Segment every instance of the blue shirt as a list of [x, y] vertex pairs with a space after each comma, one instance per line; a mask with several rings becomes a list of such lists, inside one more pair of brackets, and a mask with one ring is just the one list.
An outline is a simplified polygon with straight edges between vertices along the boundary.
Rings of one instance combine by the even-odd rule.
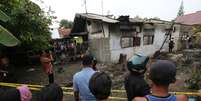
[[92, 68], [88, 67], [84, 68], [79, 72], [77, 73], [73, 76], [73, 87], [74, 91], [79, 91], [80, 97], [81, 97], [81, 101], [96, 101], [96, 99], [92, 93], [91, 94], [90, 90], [88, 86], [89, 86], [89, 81], [91, 77], [95, 72]]
[[165, 97], [159, 97], [151, 95], [147, 95], [144, 97], [146, 97], [148, 101], [176, 101], [176, 96], [172, 95]]

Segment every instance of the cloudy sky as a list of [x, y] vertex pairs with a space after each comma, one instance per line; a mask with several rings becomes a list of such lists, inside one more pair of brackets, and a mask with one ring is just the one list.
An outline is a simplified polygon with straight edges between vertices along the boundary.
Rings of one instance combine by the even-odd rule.
[[[131, 15], [129, 16], [134, 17], [137, 15], [141, 17], [148, 17], [146, 18], [154, 17], [158, 17], [164, 20], [169, 20], [174, 19], [177, 15], [178, 10], [181, 4], [182, 0], [86, 0], [87, 7], [87, 11], [90, 13], [95, 13], [102, 14], [102, 3], [103, 5], [103, 14], [112, 14], [116, 16], [123, 15]], [[41, 6], [42, 8], [51, 6], [51, 9], [56, 13], [53, 15], [57, 16], [57, 20], [66, 19], [71, 20], [73, 21], [75, 13], [84, 13], [85, 11], [84, 0], [41, 0], [45, 2], [41, 4], [40, 0], [31, 0], [33, 1]], [[192, 13], [201, 10], [201, 0], [183, 0], [184, 4], [184, 8], [185, 14]], [[56, 30], [55, 29], [53, 36], [54, 38], [59, 36], [56, 34]], [[58, 23], [57, 25], [55, 22], [53, 27], [58, 27]]]

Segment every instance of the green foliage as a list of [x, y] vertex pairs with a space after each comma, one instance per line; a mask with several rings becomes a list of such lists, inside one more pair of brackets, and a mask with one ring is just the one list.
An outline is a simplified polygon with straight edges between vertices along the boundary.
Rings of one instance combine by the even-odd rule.
[[[18, 39], [12, 35], [9, 31], [0, 25], [0, 43], [3, 45], [10, 47], [15, 46], [19, 43], [20, 43]], [[7, 16], [4, 12], [0, 10], [0, 21], [4, 21], [5, 22], [9, 20], [11, 18]]]
[[177, 15], [178, 16], [183, 16], [184, 15], [184, 11], [183, 0], [180, 6], [179, 11]]
[[12, 47], [18, 45], [18, 43], [20, 43], [18, 39], [15, 37], [8, 31], [0, 25], [0, 43], [8, 47]]
[[71, 28], [72, 28], [73, 24], [73, 22], [71, 21], [67, 21], [69, 20], [62, 19], [60, 22], [60, 27]]
[[194, 34], [195, 33], [201, 32], [201, 25], [197, 26], [195, 26], [193, 32], [194, 30]]
[[10, 18], [10, 17], [6, 15], [3, 11], [0, 10], [0, 20], [5, 22], [9, 20]]
[[[192, 72], [191, 76], [190, 77], [187, 81], [188, 85], [189, 83], [189, 87], [190, 89], [199, 90], [201, 87], [201, 75], [200, 74], [201, 72]], [[200, 71], [199, 69], [198, 71]]]
[[10, 17], [10, 20], [5, 23], [4, 22], [0, 22], [1, 25], [3, 26], [16, 36], [21, 42], [21, 48], [24, 48], [24, 50], [31, 50], [35, 51], [48, 48], [49, 46], [49, 41], [51, 37], [51, 33], [49, 31], [49, 26], [51, 23], [51, 19], [52, 17], [48, 15], [36, 4], [29, 0], [0, 0], [0, 9], [6, 14]]

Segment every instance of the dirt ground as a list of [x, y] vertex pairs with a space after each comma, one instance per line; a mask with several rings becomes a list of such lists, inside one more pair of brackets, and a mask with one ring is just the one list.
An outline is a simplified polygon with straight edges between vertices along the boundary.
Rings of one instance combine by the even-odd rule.
[[[32, 67], [28, 67], [20, 68], [17, 70], [17, 73], [18, 83], [29, 84], [46, 85], [48, 84], [48, 78], [46, 74], [44, 72], [41, 66], [30, 66]], [[63, 86], [68, 87], [72, 87], [72, 83], [73, 75], [77, 72], [81, 70], [82, 64], [81, 66], [81, 61], [79, 61], [77, 62], [70, 63], [63, 65], [54, 65], [54, 70], [55, 82], [60, 85]], [[118, 65], [106, 64], [108, 65], [102, 64], [97, 64], [97, 66], [98, 70], [103, 71], [104, 71], [109, 74], [112, 78], [113, 82], [113, 89], [123, 89], [123, 79], [124, 81], [123, 73], [125, 72], [120, 71], [121, 67]], [[113, 96], [120, 97], [126, 97], [126, 94], [124, 93], [115, 93], [111, 95]], [[65, 101], [73, 101], [73, 96], [71, 95], [65, 95]], [[63, 67], [64, 72], [60, 73], [58, 71], [60, 67]], [[125, 101], [123, 100], [113, 100], [116, 101]], [[114, 71], [115, 70], [114, 74], [109, 72]], [[34, 99], [33, 101], [35, 101]], [[116, 79], [117, 78], [119, 79]]]
[[[185, 81], [188, 77], [190, 72], [187, 72], [191, 69], [188, 64], [186, 65], [184, 64], [182, 59], [186, 56], [185, 55], [181, 53], [175, 53], [173, 54], [163, 54], [161, 58], [162, 59], [167, 59], [171, 60], [177, 64], [177, 80], [175, 84], [171, 85], [170, 90], [173, 91], [192, 91], [188, 89], [187, 89]], [[34, 66], [30, 67], [20, 68], [17, 70], [18, 83], [33, 84], [47, 85], [48, 83], [48, 78], [43, 71], [41, 66]], [[77, 72], [81, 70], [81, 61], [76, 62], [70, 63], [69, 63], [65, 65], [58, 65], [54, 66], [54, 70], [55, 80], [56, 83], [62, 86], [65, 86], [72, 87], [72, 81], [73, 75]], [[123, 83], [124, 81], [124, 77], [129, 73], [125, 71], [124, 72], [122, 65], [120, 64], [103, 64], [99, 63], [97, 66], [97, 67], [99, 71], [103, 71], [109, 74], [112, 79], [113, 82], [112, 87], [114, 89], [122, 90], [124, 89], [124, 85]], [[126, 98], [126, 94], [124, 93], [117, 93], [111, 95], [114, 96]], [[65, 95], [65, 101], [73, 101], [73, 96], [71, 95]], [[58, 73], [58, 69], [63, 66], [64, 72], [60, 73]], [[114, 101], [119, 101], [117, 100], [111, 100]]]
[[[41, 66], [35, 66], [31, 67], [19, 68], [17, 73], [18, 79], [18, 83], [31, 84], [43, 85], [47, 85], [48, 83], [48, 78], [46, 74], [44, 72]], [[54, 65], [54, 71], [55, 83], [56, 83], [62, 86], [72, 86], [72, 83], [73, 75], [77, 72], [81, 70], [81, 62], [79, 61], [77, 62], [70, 63], [63, 65]], [[65, 95], [64, 101], [73, 101], [73, 96], [71, 95]], [[62, 67], [64, 71], [60, 73], [57, 71]], [[34, 99], [33, 97], [33, 101], [35, 101]]]

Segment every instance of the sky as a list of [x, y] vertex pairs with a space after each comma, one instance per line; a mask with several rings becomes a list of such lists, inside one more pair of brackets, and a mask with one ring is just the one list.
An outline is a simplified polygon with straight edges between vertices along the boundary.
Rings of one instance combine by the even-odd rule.
[[[114, 16], [125, 15], [130, 15], [130, 17], [134, 17], [138, 15], [139, 16], [143, 18], [146, 17], [148, 18], [157, 17], [164, 20], [170, 20], [174, 19], [177, 15], [179, 8], [181, 4], [182, 0], [86, 0], [87, 10], [88, 13], [93, 13], [102, 14], [102, 10], [104, 15], [109, 14], [113, 14]], [[43, 1], [43, 3], [39, 2], [42, 1], [40, 0], [31, 0], [42, 7], [40, 8], [46, 8], [46, 11], [49, 6], [50, 6], [53, 11], [56, 11], [53, 15], [57, 16], [57, 21], [59, 21], [62, 19], [67, 19], [73, 21], [74, 17], [76, 13], [85, 13], [85, 11], [84, 0], [42, 0]], [[184, 6], [184, 10], [185, 14], [192, 13], [201, 10], [201, 0], [183, 0]], [[59, 37], [56, 28], [58, 28], [59, 23], [54, 23], [52, 27], [56, 29], [53, 32], [52, 36], [53, 38], [57, 38]]]

